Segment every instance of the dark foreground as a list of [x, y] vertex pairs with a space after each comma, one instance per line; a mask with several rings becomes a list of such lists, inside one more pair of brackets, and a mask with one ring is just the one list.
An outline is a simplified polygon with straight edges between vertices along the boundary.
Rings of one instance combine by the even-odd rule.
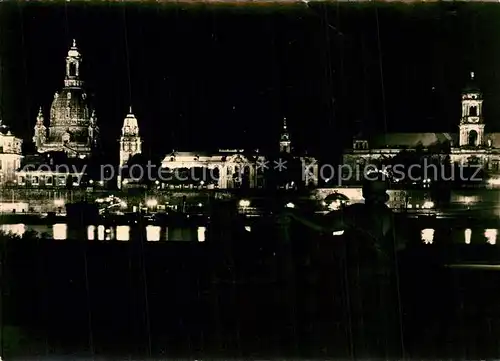
[[[269, 232], [266, 237], [243, 237], [229, 245], [213, 243], [102, 243], [16, 239], [4, 242], [3, 313], [3, 336], [4, 359], [13, 356], [91, 355], [131, 357], [232, 357], [346, 357], [350, 356], [349, 323], [340, 304], [345, 297], [339, 287], [341, 277], [334, 263], [332, 238], [320, 239], [307, 234], [294, 234], [292, 245], [282, 242], [278, 233]], [[446, 268], [443, 264], [466, 259], [494, 262], [500, 258], [500, 250], [491, 245], [421, 245], [416, 242], [400, 256], [400, 273], [405, 354], [412, 357], [441, 357], [482, 358], [499, 356], [500, 312], [500, 272], [493, 270], [459, 270]]]

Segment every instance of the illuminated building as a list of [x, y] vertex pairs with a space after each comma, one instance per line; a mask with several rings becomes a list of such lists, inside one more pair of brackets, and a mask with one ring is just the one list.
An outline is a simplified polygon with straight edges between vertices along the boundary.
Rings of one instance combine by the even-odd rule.
[[88, 96], [84, 88], [84, 82], [81, 78], [82, 58], [74, 40], [66, 58], [66, 72], [64, 82], [64, 86], [60, 92], [56, 92], [51, 106], [48, 129], [45, 125], [42, 108], [39, 112], [34, 130], [33, 141], [39, 153], [63, 151], [70, 157], [76, 157], [85, 158], [90, 156], [99, 143], [99, 130], [95, 113], [89, 102]]
[[0, 121], [0, 184], [7, 184], [15, 182], [15, 171], [20, 168], [21, 162], [23, 157], [22, 154], [22, 140], [14, 136], [8, 128]]
[[469, 85], [463, 89], [461, 96], [461, 103], [462, 115], [458, 124], [458, 133], [394, 133], [382, 134], [370, 138], [359, 134], [353, 139], [352, 148], [344, 152], [343, 163], [351, 166], [351, 169], [362, 170], [366, 164], [373, 164], [380, 160], [394, 157], [403, 150], [414, 150], [418, 148], [425, 150], [435, 149], [441, 146], [450, 148], [449, 156], [452, 163], [461, 165], [476, 164], [493, 173], [500, 171], [500, 133], [486, 133], [485, 128], [486, 124], [483, 117], [483, 95], [475, 83], [474, 73], [471, 73]]
[[[206, 177], [192, 177], [198, 180], [197, 184], [193, 183], [189, 187], [200, 187], [200, 182], [202, 187], [211, 188], [227, 189], [248, 188], [262, 188], [266, 187], [266, 170], [277, 166], [268, 156], [260, 153], [258, 151], [248, 152], [242, 149], [221, 149], [215, 153], [173, 152], [165, 157], [162, 163], [162, 168], [172, 170], [184, 170], [189, 174], [188, 170], [197, 168], [205, 172]], [[298, 155], [293, 154], [290, 136], [285, 118], [280, 138], [279, 145], [280, 154], [285, 155], [285, 153], [303, 164], [311, 164], [310, 170], [311, 174], [307, 186], [315, 188], [318, 184], [318, 176], [319, 168], [315, 158]], [[283, 172], [287, 171], [285, 163]], [[182, 178], [182, 175], [176, 178]], [[208, 184], [205, 179], [209, 180]]]

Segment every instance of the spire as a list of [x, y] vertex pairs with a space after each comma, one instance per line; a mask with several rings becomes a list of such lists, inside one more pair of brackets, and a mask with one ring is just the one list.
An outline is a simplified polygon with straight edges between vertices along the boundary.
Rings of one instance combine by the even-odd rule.
[[34, 129], [34, 135], [32, 139], [35, 144], [36, 148], [39, 150], [43, 145], [46, 142], [47, 134], [46, 128], [44, 124], [44, 119], [43, 114], [42, 107], [40, 107], [38, 112], [37, 119]]
[[474, 80], [475, 73], [472, 71], [470, 73], [471, 80]]
[[283, 128], [281, 136], [281, 140], [289, 140], [290, 137], [289, 136], [287, 126], [287, 121], [285, 116], [283, 119]]
[[76, 41], [77, 40], [73, 39], [72, 48], [76, 48]]
[[37, 117], [37, 124], [39, 124], [43, 125], [44, 123], [44, 119], [43, 114], [42, 107], [40, 107], [39, 110]]
[[129, 114], [133, 114], [132, 107], [130, 104], [129, 109]]
[[291, 152], [291, 145], [290, 136], [288, 132], [287, 126], [287, 122], [286, 117], [283, 120], [283, 127], [282, 132], [280, 138], [280, 152], [284, 152], [289, 153]]
[[129, 112], [125, 118], [123, 124], [122, 131], [122, 135], [125, 136], [138, 136], [139, 134], [139, 130], [137, 118], [135, 116], [132, 112], [132, 108], [130, 105], [129, 110]]

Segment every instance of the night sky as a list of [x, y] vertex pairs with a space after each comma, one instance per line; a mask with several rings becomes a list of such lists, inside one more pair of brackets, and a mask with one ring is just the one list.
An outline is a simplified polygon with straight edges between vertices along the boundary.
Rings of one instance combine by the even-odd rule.
[[166, 4], [160, 5], [120, 4], [106, 5], [65, 3], [57, 5], [23, 4], [0, 4], [0, 115], [26, 142], [30, 141], [38, 108], [42, 105], [47, 118], [53, 94], [63, 86], [64, 61], [71, 39], [75, 38], [84, 58], [84, 72], [89, 93], [94, 94], [94, 102], [107, 150], [116, 153], [121, 124], [131, 102], [139, 121], [146, 151], [163, 154], [172, 150], [204, 150], [236, 146], [265, 149], [276, 145], [282, 118], [287, 117], [295, 145], [328, 157], [337, 154], [361, 122], [366, 132], [401, 131], [456, 131], [460, 114], [460, 90], [473, 70], [485, 96], [485, 115], [488, 131], [500, 131], [500, 7], [493, 4], [440, 3], [405, 5], [342, 4], [300, 3], [292, 5], [194, 5]]

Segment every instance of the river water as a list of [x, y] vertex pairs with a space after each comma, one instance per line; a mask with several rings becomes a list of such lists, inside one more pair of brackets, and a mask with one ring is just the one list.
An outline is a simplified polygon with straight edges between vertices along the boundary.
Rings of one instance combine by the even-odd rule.
[[[81, 232], [72, 229], [65, 223], [59, 223], [43, 225], [33, 225], [18, 223], [16, 224], [6, 224], [0, 225], [0, 231], [9, 234], [16, 235], [21, 237], [28, 232], [34, 234], [40, 237], [57, 240], [76, 239], [81, 239]], [[205, 241], [205, 235], [206, 227], [202, 226], [184, 227], [146, 225], [143, 230], [147, 241], [190, 241], [201, 242]], [[90, 225], [86, 227], [86, 239], [90, 241], [130, 241], [132, 229], [130, 225], [104, 226], [106, 225]]]
[[[500, 225], [496, 222], [482, 223], [471, 220], [467, 222], [459, 222], [451, 218], [450, 220], [434, 220], [430, 221], [422, 220], [407, 220], [404, 237], [408, 239], [426, 244], [444, 243], [463, 244], [486, 244], [495, 245], [499, 243]], [[131, 225], [107, 225], [99, 224], [87, 226], [84, 231], [75, 231], [65, 223], [31, 225], [22, 223], [0, 224], [0, 231], [21, 237], [27, 233], [35, 234], [39, 237], [57, 240], [76, 239], [84, 238], [90, 241], [129, 241], [133, 238], [134, 230]], [[155, 225], [142, 225], [140, 230], [135, 234], [142, 234], [146, 240], [151, 242], [168, 241], [204, 242], [206, 238], [206, 226], [193, 225], [189, 226]], [[247, 232], [251, 232], [252, 226], [248, 224], [245, 228]]]

